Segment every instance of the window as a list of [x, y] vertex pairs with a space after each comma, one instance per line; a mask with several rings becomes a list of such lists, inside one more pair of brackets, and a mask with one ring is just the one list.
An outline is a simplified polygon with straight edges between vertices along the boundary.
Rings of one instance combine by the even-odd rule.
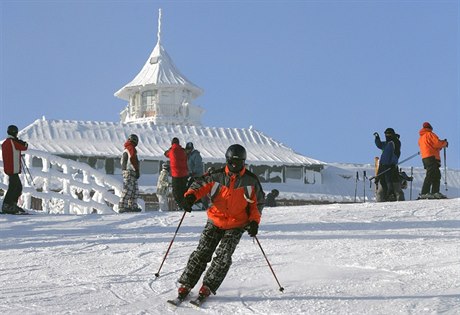
[[286, 167], [286, 179], [292, 179], [301, 180], [302, 178], [302, 168], [300, 167]]
[[142, 93], [142, 105], [146, 106], [148, 105], [152, 105], [155, 103], [157, 92], [156, 90], [147, 90]]

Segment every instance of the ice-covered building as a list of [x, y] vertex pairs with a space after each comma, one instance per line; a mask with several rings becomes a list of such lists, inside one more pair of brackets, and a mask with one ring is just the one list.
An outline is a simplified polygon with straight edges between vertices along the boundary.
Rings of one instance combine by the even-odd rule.
[[[193, 103], [204, 91], [186, 78], [177, 68], [163, 46], [161, 40], [161, 10], [158, 25], [158, 40], [152, 52], [138, 74], [128, 83], [116, 92], [115, 96], [127, 101], [127, 107], [121, 111], [120, 122], [75, 121], [69, 120], [49, 120], [44, 117], [35, 121], [20, 132], [20, 137], [29, 143], [32, 148], [45, 151], [60, 156], [86, 162], [97, 169], [104, 169], [109, 174], [121, 174], [119, 159], [128, 135], [133, 133], [139, 136], [138, 154], [141, 160], [141, 174], [146, 175], [157, 175], [166, 158], [163, 154], [170, 147], [172, 137], [178, 137], [183, 146], [188, 142], [193, 142], [196, 149], [200, 151], [203, 158], [205, 170], [210, 166], [217, 167], [225, 163], [225, 152], [228, 146], [235, 143], [244, 145], [248, 152], [247, 165], [265, 183], [284, 183], [295, 181], [304, 184], [321, 183], [321, 173], [324, 163], [297, 153], [288, 147], [252, 127], [241, 128], [208, 127], [202, 126], [201, 119], [204, 109]], [[152, 179], [149, 184], [153, 186], [156, 182]]]

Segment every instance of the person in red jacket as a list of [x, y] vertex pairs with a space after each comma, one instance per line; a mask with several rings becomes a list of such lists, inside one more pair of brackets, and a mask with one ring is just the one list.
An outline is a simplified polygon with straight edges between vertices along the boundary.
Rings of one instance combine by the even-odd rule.
[[246, 152], [245, 148], [237, 143], [229, 147], [226, 152], [226, 166], [219, 170], [215, 170], [204, 175], [202, 180], [194, 181], [185, 195], [185, 211], [190, 211], [194, 202], [209, 194], [211, 198], [211, 205], [207, 211], [208, 220], [201, 235], [199, 243], [196, 249], [190, 256], [186, 267], [178, 281], [181, 285], [178, 290], [178, 299], [183, 300], [200, 279], [208, 263], [211, 262], [207, 271], [204, 276], [202, 285], [199, 291], [199, 299], [202, 300], [208, 297], [211, 293], [215, 294], [223, 281], [232, 263], [232, 255], [246, 229], [251, 237], [257, 236], [264, 201], [264, 193], [257, 176], [245, 168]]
[[165, 151], [164, 155], [169, 158], [170, 162], [170, 172], [172, 179], [172, 188], [173, 196], [180, 209], [183, 208], [184, 200], [184, 195], [186, 188], [188, 177], [187, 156], [184, 148], [180, 144], [178, 138], [174, 137], [171, 143], [171, 147]]
[[440, 193], [440, 186], [441, 174], [440, 169], [441, 163], [440, 154], [440, 150], [448, 146], [447, 139], [441, 141], [436, 134], [432, 131], [433, 129], [429, 122], [424, 122], [423, 127], [419, 132], [420, 136], [418, 142], [423, 164], [426, 171], [426, 176], [424, 180], [420, 196], [420, 198], [437, 199], [442, 199], [447, 197]]
[[137, 200], [139, 195], [138, 182], [140, 175], [140, 169], [136, 146], [138, 145], [139, 139], [137, 135], [131, 133], [124, 145], [124, 149], [121, 160], [123, 180], [123, 188], [119, 205], [119, 213], [128, 212], [140, 212], [141, 210], [137, 204]]
[[14, 125], [10, 125], [7, 129], [8, 136], [2, 144], [2, 152], [4, 171], [9, 177], [9, 183], [2, 207], [2, 212], [10, 214], [22, 214], [27, 213], [17, 205], [18, 200], [22, 192], [23, 187], [19, 175], [21, 172], [21, 151], [26, 151], [28, 147], [28, 144], [17, 137], [18, 133], [18, 127]]

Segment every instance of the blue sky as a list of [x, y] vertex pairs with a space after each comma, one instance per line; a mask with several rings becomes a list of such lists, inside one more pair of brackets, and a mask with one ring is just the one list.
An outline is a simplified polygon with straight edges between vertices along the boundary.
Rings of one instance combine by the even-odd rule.
[[[7, 125], [16, 124], [21, 129], [43, 116], [50, 119], [117, 121], [126, 102], [112, 96], [116, 91], [130, 81], [142, 67], [156, 43], [158, 9], [163, 8], [162, 43], [182, 73], [206, 92], [194, 102], [206, 110], [203, 119], [203, 125], [246, 128], [250, 125], [304, 155], [328, 162], [373, 163], [373, 158], [380, 154], [374, 143], [373, 134], [392, 126], [402, 137], [402, 159], [417, 152], [418, 131], [424, 121], [429, 121], [438, 135], [449, 140], [447, 166], [460, 170], [459, 27], [459, 1], [425, 1], [68, 1], [7, 1], [0, 2], [1, 17], [0, 94], [0, 130], [6, 130]], [[421, 159], [417, 157], [402, 166], [421, 166]]]

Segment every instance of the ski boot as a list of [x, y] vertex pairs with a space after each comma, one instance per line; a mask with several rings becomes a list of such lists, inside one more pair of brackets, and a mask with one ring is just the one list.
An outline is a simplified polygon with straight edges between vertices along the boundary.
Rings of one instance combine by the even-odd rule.
[[190, 301], [190, 303], [196, 306], [200, 307], [202, 303], [204, 303], [211, 293], [211, 291], [208, 286], [204, 285], [200, 288], [198, 297], [194, 300]]

